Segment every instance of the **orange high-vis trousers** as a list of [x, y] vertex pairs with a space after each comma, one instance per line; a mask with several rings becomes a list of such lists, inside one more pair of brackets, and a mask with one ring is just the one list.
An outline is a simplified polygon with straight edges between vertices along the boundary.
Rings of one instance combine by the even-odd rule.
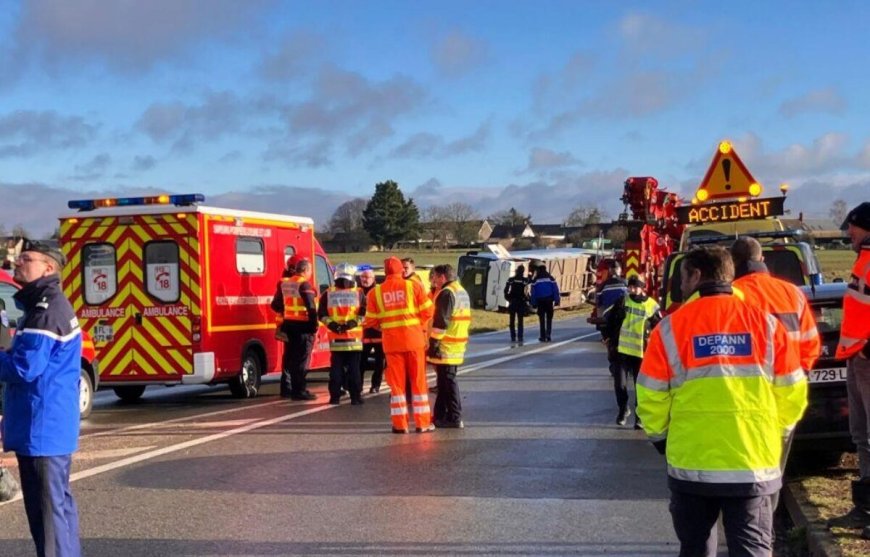
[[390, 403], [392, 426], [397, 429], [408, 429], [408, 410], [406, 396], [406, 379], [410, 380], [412, 395], [412, 409], [414, 416], [414, 420], [416, 428], [427, 428], [431, 422], [431, 413], [428, 398], [428, 388], [426, 376], [425, 354], [422, 348], [414, 351], [385, 353], [386, 365], [385, 376], [391, 390]]

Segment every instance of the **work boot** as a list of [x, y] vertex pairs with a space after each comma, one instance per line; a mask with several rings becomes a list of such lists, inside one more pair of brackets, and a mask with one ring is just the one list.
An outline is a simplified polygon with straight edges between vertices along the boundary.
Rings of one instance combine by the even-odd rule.
[[862, 531], [861, 536], [864, 539], [870, 540], [870, 526], [865, 526]]
[[851, 485], [852, 489], [852, 499], [854, 506], [851, 510], [844, 515], [828, 520], [828, 528], [833, 527], [853, 529], [858, 529], [870, 526], [870, 481], [852, 481]]

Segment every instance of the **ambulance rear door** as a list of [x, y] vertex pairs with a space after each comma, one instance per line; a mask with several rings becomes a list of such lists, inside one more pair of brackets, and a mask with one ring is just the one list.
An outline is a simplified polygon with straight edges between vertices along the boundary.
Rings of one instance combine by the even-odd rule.
[[172, 383], [186, 380], [185, 376], [193, 374], [193, 360], [191, 330], [191, 320], [200, 317], [199, 260], [199, 247], [197, 217], [189, 213], [138, 216], [135, 227], [137, 241], [131, 242], [130, 275], [129, 288], [134, 312], [133, 345], [137, 351], [138, 368], [153, 381]]

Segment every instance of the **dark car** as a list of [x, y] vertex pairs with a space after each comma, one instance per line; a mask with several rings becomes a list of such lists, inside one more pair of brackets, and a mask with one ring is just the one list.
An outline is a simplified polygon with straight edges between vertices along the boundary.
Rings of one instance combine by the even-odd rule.
[[809, 384], [809, 405], [795, 432], [794, 449], [799, 452], [823, 452], [835, 454], [854, 449], [849, 432], [846, 378], [847, 374], [845, 361], [834, 358], [840, 333], [843, 299], [847, 285], [841, 282], [801, 287], [811, 305], [822, 342], [821, 356], [808, 374]]
[[[10, 347], [15, 325], [24, 313], [16, 307], [13, 296], [21, 288], [5, 270], [0, 269], [0, 323], [0, 350]], [[81, 361], [80, 406], [80, 413], [82, 418], [87, 418], [93, 409], [94, 393], [99, 384], [99, 368], [91, 338], [86, 331], [82, 331], [83, 351]], [[0, 383], [0, 414], [2, 414], [2, 383]]]

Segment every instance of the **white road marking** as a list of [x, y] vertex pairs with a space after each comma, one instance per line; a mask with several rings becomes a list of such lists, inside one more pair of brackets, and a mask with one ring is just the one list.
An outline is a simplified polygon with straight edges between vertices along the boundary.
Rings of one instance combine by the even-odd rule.
[[[71, 483], [142, 462], [158, 457], [163, 456], [187, 449], [288, 421], [298, 418], [336, 408], [336, 406], [318, 404], [314, 407], [282, 416], [258, 421], [217, 433], [156, 449], [77, 472], [70, 476]], [[540, 348], [520, 352], [486, 362], [462, 368], [458, 373], [463, 374], [476, 370], [488, 368], [503, 363], [539, 353], [580, 340], [590, 337], [598, 333], [594, 332], [554, 343], [542, 343]], [[7, 502], [0, 503], [0, 507], [21, 499], [21, 493]], [[126, 429], [139, 429], [148, 425], [132, 426]], [[380, 396], [390, 389], [386, 389], [380, 393], [371, 396]], [[279, 401], [266, 404], [278, 404], [284, 401]], [[219, 411], [209, 414], [213, 415], [224, 411]]]

